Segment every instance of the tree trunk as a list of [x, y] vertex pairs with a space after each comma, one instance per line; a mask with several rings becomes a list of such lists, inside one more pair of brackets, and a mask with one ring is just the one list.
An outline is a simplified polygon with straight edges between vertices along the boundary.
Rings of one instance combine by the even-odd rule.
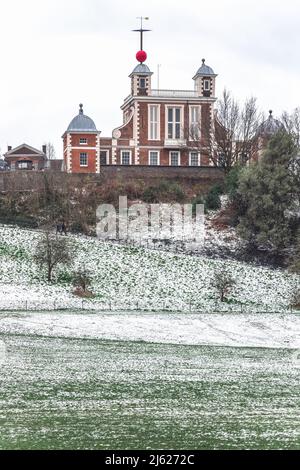
[[48, 282], [51, 282], [52, 280], [52, 269], [54, 269], [50, 266], [48, 266]]

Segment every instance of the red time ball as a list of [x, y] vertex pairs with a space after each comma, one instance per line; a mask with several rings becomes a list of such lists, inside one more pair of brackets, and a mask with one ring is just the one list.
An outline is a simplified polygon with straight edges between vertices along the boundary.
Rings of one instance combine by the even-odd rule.
[[147, 55], [145, 51], [141, 50], [139, 51], [138, 51], [136, 55], [136, 59], [141, 63], [145, 62], [147, 58]]

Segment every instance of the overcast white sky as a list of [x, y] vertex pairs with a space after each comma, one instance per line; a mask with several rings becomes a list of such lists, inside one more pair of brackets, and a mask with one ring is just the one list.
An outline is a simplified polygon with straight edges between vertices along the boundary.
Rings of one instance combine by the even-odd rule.
[[290, 111], [300, 104], [300, 2], [296, 0], [184, 0], [129, 0], [12, 0], [8, 2], [1, 0], [0, 5], [0, 49], [1, 53], [0, 98], [1, 103], [0, 122], [0, 147], [4, 153], [9, 145], [16, 146], [24, 142], [40, 148], [47, 141], [54, 142], [57, 157], [62, 158], [61, 136], [78, 110], [78, 104], [83, 101], [85, 113], [94, 119], [103, 136], [110, 136], [113, 129], [122, 123], [120, 105], [130, 91], [130, 80], [128, 76], [136, 64], [135, 54], [139, 48], [139, 37], [130, 31], [138, 26], [136, 16], [150, 16], [147, 26], [153, 31], [146, 35], [144, 47], [148, 54], [147, 63], [154, 73], [154, 88], [157, 84], [157, 65], [161, 63], [160, 88], [194, 89], [192, 79], [204, 56], [207, 62], [219, 75], [217, 79], [217, 95], [226, 86], [240, 100], [252, 95], [257, 97], [263, 112], [273, 109], [276, 116], [284, 109]]

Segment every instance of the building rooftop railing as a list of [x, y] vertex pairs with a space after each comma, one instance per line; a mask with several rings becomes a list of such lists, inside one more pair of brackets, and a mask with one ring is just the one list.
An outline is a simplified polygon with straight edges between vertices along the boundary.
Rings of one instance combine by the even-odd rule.
[[151, 96], [166, 97], [198, 97], [199, 95], [197, 91], [193, 90], [178, 90], [158, 89], [152, 89], [151, 92]]
[[[162, 97], [171, 98], [169, 97], [178, 98], [195, 98], [199, 97], [199, 93], [197, 91], [193, 90], [180, 90], [160, 89], [152, 89], [150, 95], [148, 96], [158, 97]], [[128, 101], [132, 96], [130, 93], [124, 100], [124, 102]]]

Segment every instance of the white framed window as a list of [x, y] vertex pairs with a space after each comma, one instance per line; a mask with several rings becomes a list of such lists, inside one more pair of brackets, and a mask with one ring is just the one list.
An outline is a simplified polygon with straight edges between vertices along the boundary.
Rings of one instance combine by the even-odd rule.
[[160, 155], [159, 151], [150, 150], [149, 153], [149, 165], [154, 166], [156, 166], [160, 164]]
[[200, 139], [201, 129], [201, 107], [199, 106], [190, 106], [190, 140]]
[[168, 139], [179, 139], [181, 138], [182, 116], [182, 107], [167, 107], [167, 131]]
[[122, 150], [121, 153], [121, 164], [124, 165], [131, 165], [131, 151], [129, 150]]
[[200, 153], [196, 151], [191, 151], [189, 154], [189, 165], [192, 166], [200, 166]]
[[169, 156], [169, 162], [170, 166], [180, 166], [180, 151], [170, 151]]
[[85, 167], [88, 166], [88, 157], [87, 153], [80, 153], [80, 165], [81, 167]]
[[146, 89], [146, 79], [144, 78], [139, 78], [139, 87], [144, 89], [145, 87]]
[[109, 159], [109, 151], [107, 150], [101, 150], [100, 153], [100, 165], [108, 165]]
[[87, 138], [80, 138], [80, 145], [85, 145], [89, 142], [87, 142]]
[[148, 108], [148, 140], [160, 140], [160, 105], [149, 105]]
[[211, 83], [209, 79], [204, 79], [204, 83], [203, 85], [204, 91], [210, 91], [210, 89]]
[[33, 167], [32, 162], [25, 162], [19, 161], [18, 164], [18, 168], [21, 169], [28, 169], [32, 167], [32, 165]]

